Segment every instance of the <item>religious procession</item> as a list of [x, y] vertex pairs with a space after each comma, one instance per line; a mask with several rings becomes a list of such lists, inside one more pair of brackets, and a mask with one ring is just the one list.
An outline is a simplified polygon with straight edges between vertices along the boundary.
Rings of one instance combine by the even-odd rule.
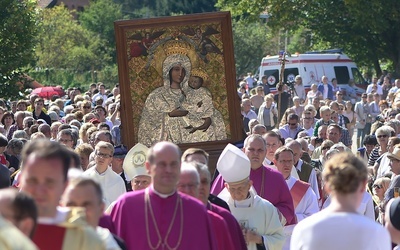
[[[0, 45], [0, 101], [0, 249], [83, 250], [400, 250], [400, 105], [400, 60], [383, 52], [396, 50], [399, 46], [380, 48], [397, 43], [385, 41], [386, 33], [393, 35], [397, 30], [386, 31], [385, 27], [397, 27], [395, 13], [378, 13], [383, 23], [371, 24], [374, 20], [353, 6], [324, 0], [307, 4], [307, 8], [295, 6], [300, 16], [282, 15], [281, 1], [262, 8], [263, 1], [193, 0], [190, 4], [167, 0], [147, 1], [100, 0], [92, 1], [21, 1], [2, 2]], [[355, 19], [351, 26], [361, 32], [381, 35], [371, 40], [368, 36], [345, 35], [346, 25], [332, 25], [348, 19], [350, 15]], [[399, 9], [388, 0], [386, 10]], [[341, 46], [345, 49], [324, 49], [329, 45]], [[339, 18], [331, 21], [326, 14], [334, 14]], [[309, 8], [320, 9], [322, 13], [311, 13]], [[367, 51], [380, 51], [379, 56]]]

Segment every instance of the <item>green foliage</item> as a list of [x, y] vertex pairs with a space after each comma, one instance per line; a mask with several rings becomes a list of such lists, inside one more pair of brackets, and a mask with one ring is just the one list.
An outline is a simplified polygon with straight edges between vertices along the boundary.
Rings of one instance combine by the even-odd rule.
[[236, 70], [238, 74], [244, 74], [247, 72], [253, 72], [259, 67], [262, 57], [271, 52], [267, 48], [272, 48], [271, 43], [272, 40], [268, 39], [266, 26], [258, 22], [248, 24], [244, 22], [240, 21], [233, 21], [232, 25], [233, 27], [234, 53], [235, 54]]
[[124, 19], [122, 12], [122, 8], [120, 4], [116, 4], [111, 0], [98, 0], [94, 1], [91, 1], [89, 6], [85, 8], [83, 12], [79, 14], [79, 20], [82, 27], [96, 34], [98, 34], [102, 42], [100, 46], [101, 50], [105, 51], [110, 56], [115, 59], [116, 57], [115, 42], [114, 25], [114, 21]]
[[195, 13], [211, 12], [216, 11], [215, 5], [217, 0], [159, 0], [155, 1], [149, 0], [114, 0], [114, 2], [122, 5], [123, 9], [123, 13], [129, 16], [129, 18], [145, 18], [161, 16], [167, 16], [176, 15], [176, 13], [188, 14]]
[[0, 3], [0, 97], [8, 99], [15, 99], [19, 98], [19, 88], [17, 84], [22, 76], [20, 69], [31, 62], [34, 54], [34, 47], [36, 40], [36, 26], [37, 18], [35, 9], [36, 1], [24, 0], [14, 1], [16, 0], [2, 0]]
[[79, 72], [87, 71], [93, 68], [100, 68], [111, 61], [111, 57], [107, 55], [102, 47], [104, 39], [90, 31], [85, 29], [75, 20], [70, 12], [63, 6], [57, 6], [50, 9], [46, 9], [41, 13], [42, 19], [40, 26], [39, 44], [36, 53], [38, 59], [37, 66], [44, 68], [70, 69]]
[[[312, 41], [311, 47], [316, 47], [329, 45], [332, 48], [343, 48], [345, 52], [361, 65], [374, 65], [376, 71], [379, 75], [380, 71], [379, 61], [388, 61], [393, 63], [395, 71], [400, 73], [400, 28], [400, 1], [396, 0], [388, 0], [384, 2], [376, 0], [269, 0], [267, 4], [266, 0], [218, 0], [218, 6], [225, 10], [230, 10], [235, 18], [248, 19], [257, 18], [260, 13], [267, 11], [269, 15], [268, 26], [276, 31], [282, 29], [288, 30], [291, 32], [304, 28], [312, 32]], [[369, 8], [367, 12], [365, 8]]]

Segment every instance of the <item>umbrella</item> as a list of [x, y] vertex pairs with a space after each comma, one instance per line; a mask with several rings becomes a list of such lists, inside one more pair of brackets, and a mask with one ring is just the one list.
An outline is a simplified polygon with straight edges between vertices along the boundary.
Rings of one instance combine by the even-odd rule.
[[41, 87], [37, 88], [34, 89], [31, 94], [36, 94], [40, 97], [43, 98], [50, 99], [52, 96], [57, 95], [61, 97], [65, 94], [62, 88], [58, 87], [46, 86], [45, 87]]

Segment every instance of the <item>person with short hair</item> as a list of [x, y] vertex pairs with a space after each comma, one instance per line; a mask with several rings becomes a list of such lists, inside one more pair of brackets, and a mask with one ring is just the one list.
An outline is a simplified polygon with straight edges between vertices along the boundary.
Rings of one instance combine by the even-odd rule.
[[358, 214], [357, 210], [365, 193], [365, 189], [368, 179], [368, 172], [366, 167], [362, 160], [349, 153], [339, 153], [332, 157], [325, 165], [323, 173], [323, 178], [325, 186], [330, 194], [332, 202], [326, 209], [309, 217], [298, 223], [293, 232], [291, 240], [291, 249], [295, 250], [300, 249], [322, 249], [326, 250], [347, 249], [369, 249], [374, 250], [381, 249], [390, 250], [391, 246], [390, 236], [387, 230], [369, 218], [367, 218], [363, 215]]
[[114, 146], [110, 143], [100, 141], [96, 146], [94, 151], [94, 155], [95, 165], [85, 171], [83, 175], [87, 177], [91, 178], [95, 180], [99, 183], [102, 188], [103, 192], [103, 196], [106, 207], [108, 207], [111, 203], [115, 201], [122, 195], [126, 192], [125, 184], [119, 175], [114, 172], [110, 166], [112, 161], [114, 152]]
[[42, 249], [104, 249], [102, 241], [97, 236], [95, 231], [86, 224], [81, 210], [62, 208], [58, 206], [62, 195], [67, 184], [67, 176], [71, 160], [71, 155], [70, 150], [56, 142], [45, 140], [36, 140], [26, 145], [22, 154], [22, 158], [20, 182], [20, 187], [22, 191], [30, 194], [35, 201], [38, 209], [38, 225], [34, 235], [33, 240], [38, 247]]
[[[295, 152], [289, 147], [284, 146], [277, 149], [275, 153], [274, 159], [274, 163], [278, 170], [283, 176], [290, 191], [294, 206], [295, 210], [295, 214], [298, 222], [318, 212], [319, 211], [318, 202], [317, 203], [318, 198], [311, 187], [309, 183], [301, 180], [298, 180], [291, 175], [291, 170], [295, 162]], [[289, 249], [290, 245], [290, 240], [293, 229], [295, 225], [288, 225], [284, 227], [284, 231], [286, 236], [286, 240], [283, 249]], [[317, 184], [317, 191], [319, 194], [318, 188]], [[317, 182], [316, 177], [315, 178], [315, 182]], [[296, 144], [292, 144], [292, 146]]]
[[[177, 192], [177, 183], [179, 179], [181, 160], [180, 161], [181, 154], [178, 146], [170, 142], [159, 142], [148, 150], [145, 165], [153, 180], [152, 185], [143, 191], [130, 192], [121, 197], [116, 203], [110, 214], [112, 222], [114, 226], [116, 234], [124, 240], [128, 249], [158, 249], [162, 247], [176, 249], [216, 249], [215, 243], [211, 233], [213, 233], [210, 221], [205, 206], [188, 196]], [[128, 221], [141, 223], [126, 223]]]
[[108, 229], [99, 226], [99, 222], [101, 217], [103, 216], [104, 206], [102, 189], [99, 184], [95, 180], [88, 178], [81, 177], [77, 177], [69, 181], [69, 183], [63, 195], [61, 200], [61, 204], [66, 207], [80, 207], [85, 208], [86, 219], [89, 225], [96, 231], [106, 247], [107, 250], [120, 250], [121, 248], [119, 244], [111, 233]]
[[[278, 139], [272, 135], [273, 132], [269, 131], [266, 135], [271, 137], [271, 141], [266, 142], [260, 135], [250, 135], [245, 139], [243, 151], [250, 160], [251, 166], [249, 179], [254, 183], [253, 187], [260, 197], [269, 201], [277, 208], [280, 215], [280, 218], [283, 225], [287, 224], [289, 225], [295, 223], [294, 211], [292, 199], [288, 188], [281, 174], [277, 171], [263, 164], [268, 148], [272, 147], [274, 148], [273, 153], [274, 154], [276, 149], [281, 145]], [[220, 196], [222, 192], [226, 191], [224, 183], [226, 182], [221, 174], [215, 179], [211, 189], [212, 194]], [[230, 161], [230, 159], [220, 157], [219, 161]], [[277, 145], [271, 145], [272, 142]]]
[[83, 171], [86, 171], [89, 165], [89, 157], [90, 155], [94, 150], [90, 144], [86, 143], [81, 143], [83, 144], [78, 145], [74, 150], [78, 155], [80, 158], [81, 166], [80, 166]]
[[242, 231], [236, 219], [230, 212], [229, 206], [226, 202], [210, 193], [211, 179], [211, 175], [209, 171], [208, 166], [198, 161], [193, 160], [200, 157], [201, 153], [197, 153], [189, 155], [189, 157], [185, 158], [182, 155], [182, 159], [188, 159], [183, 161], [183, 163], [188, 162], [192, 164], [196, 168], [200, 178], [199, 193], [198, 197], [201, 202], [207, 207], [207, 209], [219, 215], [224, 219], [228, 226], [233, 243], [236, 249], [245, 249], [246, 245], [245, 240], [243, 236]]
[[38, 214], [37, 209], [35, 202], [31, 196], [14, 188], [9, 188], [5, 189], [0, 189], [0, 213], [4, 218], [10, 222], [15, 226], [27, 237], [32, 238], [36, 227]]
[[[196, 199], [199, 199], [199, 195], [200, 177], [195, 166], [191, 163], [186, 162], [182, 162], [181, 167], [181, 172], [179, 180], [177, 186], [177, 190], [182, 193], [190, 196]], [[215, 240], [217, 244], [218, 249], [241, 249], [240, 246], [233, 246], [233, 240], [229, 231], [227, 223], [224, 218], [219, 215], [211, 210], [207, 210], [209, 218], [213, 227], [213, 231], [215, 235]], [[203, 205], [206, 206], [206, 204]]]
[[279, 130], [281, 137], [285, 139], [290, 138], [295, 139], [295, 138], [298, 133], [298, 132], [302, 130], [302, 128], [299, 123], [299, 116], [295, 114], [289, 114], [287, 124], [279, 128]]
[[48, 124], [51, 125], [52, 122], [50, 117], [42, 110], [44, 107], [44, 100], [41, 98], [36, 98], [34, 101], [34, 108], [32, 112], [32, 115], [35, 120], [42, 119]]
[[73, 132], [72, 129], [62, 129], [64, 130], [60, 130], [57, 135], [57, 142], [58, 142], [67, 147], [73, 149], [76, 147], [77, 142], [77, 138]]

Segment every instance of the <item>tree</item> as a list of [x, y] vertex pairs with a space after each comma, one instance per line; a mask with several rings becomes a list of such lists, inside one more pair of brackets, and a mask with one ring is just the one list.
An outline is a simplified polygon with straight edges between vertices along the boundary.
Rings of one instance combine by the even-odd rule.
[[120, 4], [116, 4], [111, 0], [99, 0], [95, 1], [91, 1], [89, 6], [82, 11], [79, 15], [79, 20], [81, 25], [86, 29], [94, 33], [99, 35], [103, 42], [101, 46], [103, 51], [106, 51], [112, 58], [116, 59], [115, 41], [114, 26], [114, 21], [123, 19], [122, 8]]
[[37, 19], [35, 7], [36, 7], [36, 1], [24, 0], [17, 1], [13, 0], [2, 0], [0, 3], [0, 72], [0, 97], [5, 98], [16, 99], [20, 97], [19, 95], [20, 85], [16, 85], [22, 78], [21, 68], [28, 65], [33, 59], [34, 51], [34, 47], [36, 40], [36, 25]]
[[122, 4], [123, 8], [123, 13], [129, 15], [129, 18], [144, 18], [162, 16], [170, 16], [177, 13], [185, 14], [198, 13], [217, 11], [216, 7], [215, 9], [216, 0], [179, 0], [181, 1], [173, 0], [159, 0], [155, 1], [151, 0], [113, 0], [117, 3]]
[[[231, 10], [234, 15], [242, 19], [247, 19], [256, 18], [262, 11], [267, 11], [270, 17], [268, 21], [268, 26], [276, 30], [284, 28], [293, 31], [301, 27], [308, 29], [313, 32], [313, 38], [326, 44], [336, 47], [342, 48], [359, 63], [367, 65], [373, 64], [377, 73], [381, 72], [379, 60], [387, 60], [393, 62], [396, 72], [400, 73], [400, 30], [397, 28], [400, 24], [400, 1], [396, 0], [390, 0], [383, 2], [379, 0], [339, 0], [335, 1], [329, 0], [271, 0], [267, 2], [266, 0], [218, 0], [218, 5], [224, 9]], [[369, 11], [364, 11], [367, 5]], [[252, 4], [246, 5], [249, 1]]]
[[267, 28], [265, 25], [259, 22], [256, 22], [249, 24], [242, 21], [233, 21], [232, 25], [233, 27], [233, 31], [234, 49], [236, 69], [238, 75], [243, 74], [247, 72], [253, 72], [259, 68], [261, 60], [266, 54], [277, 54], [272, 48], [277, 48], [273, 43], [273, 39], [268, 35]]
[[50, 9], [46, 9], [41, 13], [42, 21], [39, 26], [40, 30], [39, 43], [37, 47], [36, 54], [38, 59], [37, 66], [44, 68], [72, 69], [80, 72], [93, 69], [100, 68], [111, 60], [110, 56], [102, 49], [102, 45], [105, 41], [98, 35], [84, 28], [75, 20], [70, 12], [63, 6], [57, 6]]

